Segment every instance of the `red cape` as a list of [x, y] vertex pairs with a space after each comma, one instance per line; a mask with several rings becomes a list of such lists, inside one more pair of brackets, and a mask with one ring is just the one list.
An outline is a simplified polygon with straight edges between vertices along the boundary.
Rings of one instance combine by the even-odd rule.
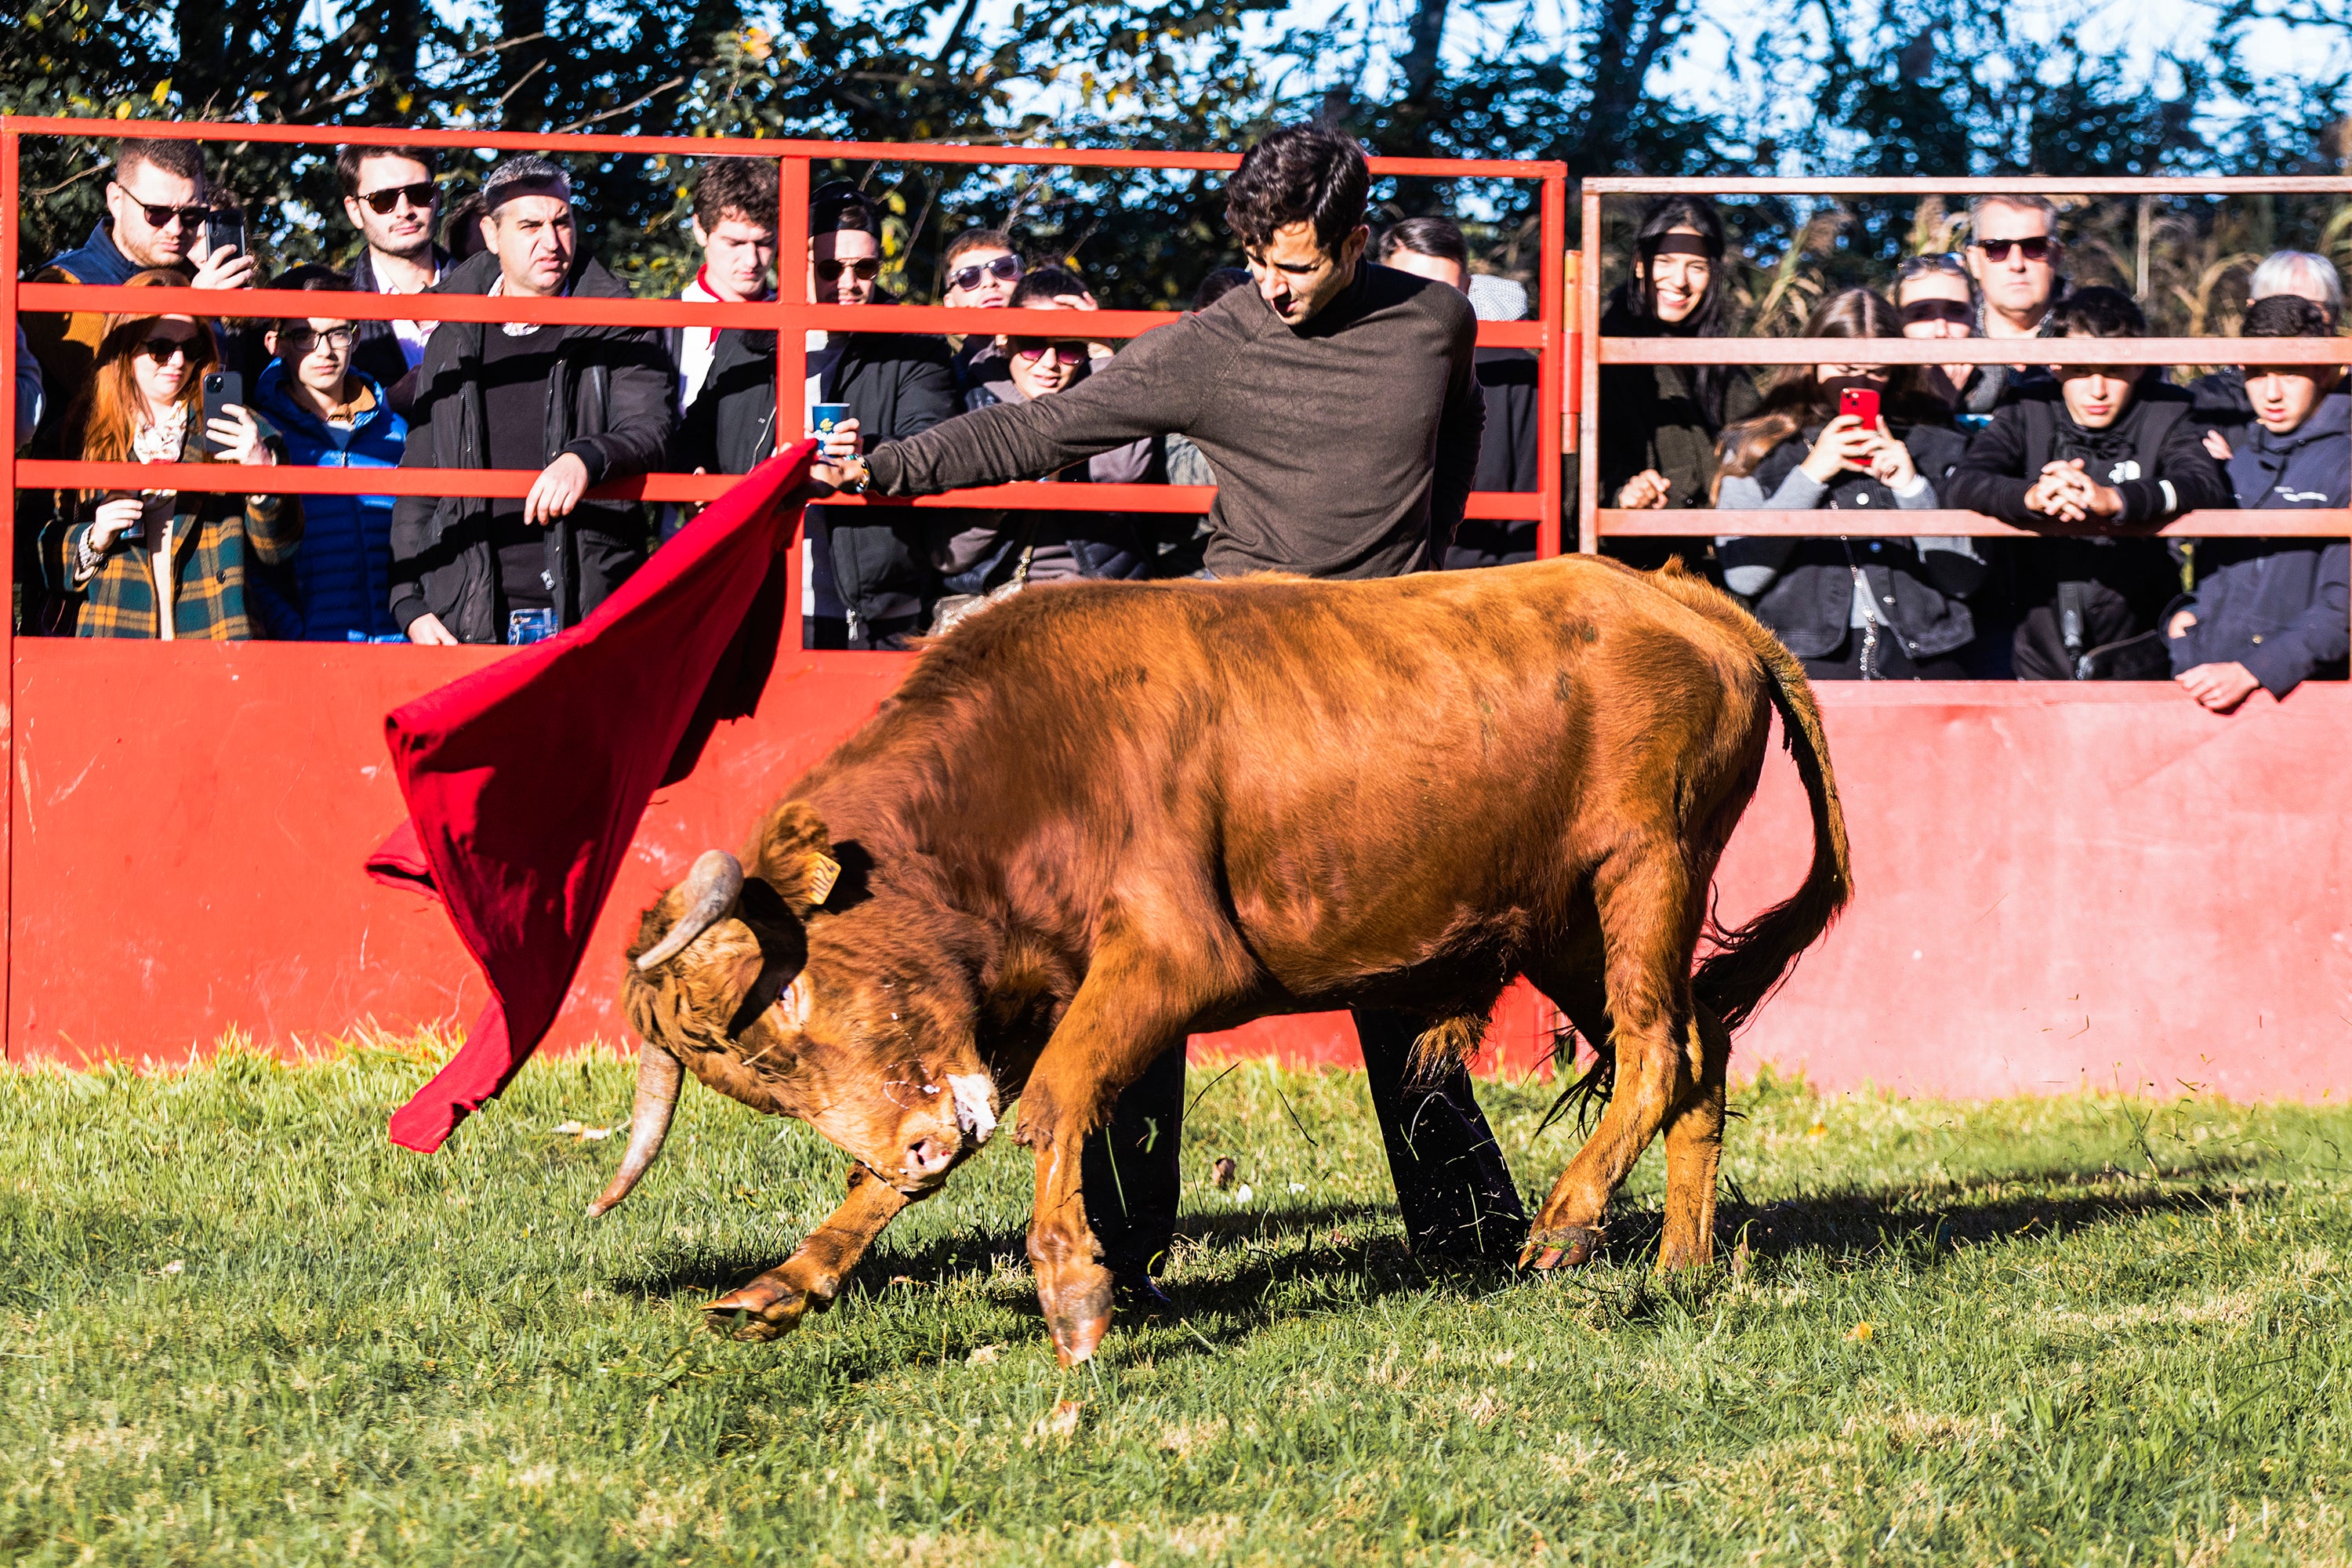
[[487, 979], [491, 997], [458, 1052], [389, 1122], [392, 1142], [423, 1152], [436, 1151], [462, 1119], [506, 1087], [551, 1026], [652, 792], [688, 775], [718, 721], [751, 715], [772, 668], [787, 606], [787, 552], [800, 526], [799, 489], [814, 446], [807, 442], [761, 466], [677, 534], [578, 627], [518, 652], [399, 708], [386, 717], [387, 742], [410, 817], [366, 863], [377, 879], [437, 896]]

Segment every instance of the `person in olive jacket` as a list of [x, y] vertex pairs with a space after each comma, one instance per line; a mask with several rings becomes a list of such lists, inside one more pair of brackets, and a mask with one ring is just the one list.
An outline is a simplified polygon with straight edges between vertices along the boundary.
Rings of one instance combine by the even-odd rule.
[[[1973, 615], [1965, 598], [1984, 582], [1987, 566], [1969, 538], [1951, 536], [1868, 538], [1864, 531], [1897, 526], [1901, 513], [1937, 508], [1937, 483], [1949, 474], [1966, 441], [1945, 422], [1945, 404], [1927, 389], [1924, 366], [1894, 369], [1868, 363], [1866, 348], [1857, 345], [1854, 363], [1789, 367], [1768, 395], [1759, 416], [1725, 430], [1717, 505], [1735, 510], [1834, 509], [1853, 515], [1854, 533], [1835, 537], [1722, 536], [1715, 542], [1727, 587], [1742, 595], [1816, 679], [1960, 679], [1968, 672], [1959, 656], [1975, 636]], [[1801, 333], [1808, 338], [1895, 338], [1902, 335], [1895, 307], [1871, 290], [1854, 288], [1832, 296], [1817, 307]], [[1879, 399], [1875, 420], [1840, 412], [1842, 395], [1850, 389]]]
[[[1599, 397], [1598, 480], [1601, 507], [1644, 510], [1706, 508], [1712, 504], [1717, 437], [1726, 426], [1754, 416], [1760, 399], [1744, 367], [1717, 365], [1615, 365], [1601, 369]], [[1730, 335], [1725, 231], [1713, 204], [1697, 196], [1669, 196], [1650, 206], [1638, 227], [1631, 277], [1613, 291], [1603, 311], [1600, 331], [1603, 336], [1717, 338]], [[1604, 553], [1647, 569], [1676, 554], [1696, 570], [1708, 565], [1706, 538], [1645, 538], [1604, 541]]]
[[[585, 499], [591, 485], [661, 468], [675, 429], [674, 375], [656, 331], [635, 328], [442, 321], [429, 341], [418, 376], [403, 468], [520, 468], [539, 474], [524, 499], [401, 497], [391, 529], [393, 617], [414, 642], [441, 644], [532, 641], [548, 629], [575, 626], [644, 563], [648, 528], [637, 503]], [[523, 153], [495, 167], [483, 185], [492, 248], [457, 266], [433, 292], [530, 297], [628, 298], [621, 281], [578, 248], [568, 177], [546, 159]]]

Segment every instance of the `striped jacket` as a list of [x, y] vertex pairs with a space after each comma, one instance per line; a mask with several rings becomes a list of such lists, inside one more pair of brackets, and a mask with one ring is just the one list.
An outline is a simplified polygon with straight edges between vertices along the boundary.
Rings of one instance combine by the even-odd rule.
[[[302, 537], [302, 515], [299, 497], [180, 493], [174, 500], [173, 562], [174, 637], [181, 639], [247, 640], [259, 631], [248, 612], [247, 583], [253, 563], [274, 565], [291, 560]], [[151, 551], [136, 528], [116, 538], [87, 585], [77, 628], [79, 636], [157, 638], [159, 632]], [[75, 521], [63, 543], [68, 571], [105, 493], [85, 491], [77, 499]], [[194, 422], [183, 461], [206, 460]]]

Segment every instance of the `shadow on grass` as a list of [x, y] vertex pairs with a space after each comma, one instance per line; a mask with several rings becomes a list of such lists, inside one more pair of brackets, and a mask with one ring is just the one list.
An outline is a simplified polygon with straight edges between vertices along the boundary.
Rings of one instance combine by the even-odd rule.
[[[1171, 1307], [1143, 1310], [1122, 1304], [1119, 1322], [1181, 1330], [1158, 1353], [1185, 1353], [1185, 1340], [1212, 1353], [1315, 1309], [1300, 1304], [1297, 1286], [1328, 1298], [1334, 1310], [1360, 1310], [1394, 1296], [1453, 1289], [1479, 1295], [1539, 1286], [1542, 1279], [1496, 1265], [1426, 1264], [1405, 1250], [1391, 1205], [1343, 1204], [1185, 1215], [1179, 1235], [1206, 1245], [1210, 1277], [1176, 1282]], [[2042, 1186], [2042, 1192], [1975, 1196], [1962, 1188], [1839, 1191], [1760, 1205], [1726, 1202], [1718, 1213], [1719, 1263], [1744, 1233], [1752, 1257], [1784, 1260], [1814, 1254], [1855, 1268], [1895, 1258], [1935, 1268], [1959, 1247], [2048, 1238], [2155, 1215], [2200, 1213], [2249, 1194], [2249, 1184], [2220, 1182], [2152, 1191], [2084, 1191], [2095, 1173], [2071, 1168], [2002, 1177], [2003, 1186]], [[1025, 1262], [1025, 1230], [1005, 1226], [962, 1231], [901, 1252], [884, 1245], [858, 1266], [833, 1310], [854, 1312], [883, 1290], [901, 1284], [937, 1290], [971, 1277], [992, 1278], [992, 1302], [1043, 1323], [1028, 1277], [996, 1270]], [[1648, 1267], [1655, 1256], [1664, 1216], [1654, 1206], [1615, 1212], [1595, 1268], [1555, 1277], [1556, 1284], [1590, 1279], [1623, 1318], [1645, 1318], [1657, 1304]], [[649, 1300], [716, 1296], [782, 1261], [783, 1254], [694, 1258], [610, 1281], [614, 1292]], [[867, 1344], [831, 1372], [856, 1381], [969, 1349], [960, 1332], [898, 1355]], [[1688, 1287], [1706, 1294], [1721, 1275], [1691, 1277]]]

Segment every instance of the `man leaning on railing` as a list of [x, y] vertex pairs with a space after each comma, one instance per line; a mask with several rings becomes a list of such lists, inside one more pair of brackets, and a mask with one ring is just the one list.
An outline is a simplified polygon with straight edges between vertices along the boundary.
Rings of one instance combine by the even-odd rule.
[[[675, 422], [673, 374], [656, 331], [630, 327], [443, 321], [432, 335], [421, 366], [403, 468], [536, 469], [539, 475], [524, 499], [401, 497], [392, 524], [394, 617], [415, 643], [531, 643], [579, 622], [644, 562], [647, 527], [637, 503], [586, 499], [591, 485], [661, 468]], [[544, 300], [569, 295], [625, 300], [625, 286], [579, 247], [567, 174], [544, 158], [524, 153], [500, 163], [484, 181], [489, 250], [455, 268], [435, 291]]]

